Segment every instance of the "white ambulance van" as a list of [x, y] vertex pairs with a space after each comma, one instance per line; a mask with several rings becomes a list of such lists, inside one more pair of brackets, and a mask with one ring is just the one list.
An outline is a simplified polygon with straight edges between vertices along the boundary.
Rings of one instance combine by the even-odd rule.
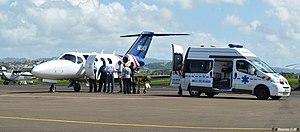
[[238, 93], [245, 93], [255, 95], [258, 99], [263, 100], [270, 98], [276, 100], [280, 99], [283, 96], [290, 96], [291, 88], [287, 80], [281, 75], [277, 73], [270, 67], [251, 52], [240, 45], [229, 44], [229, 48], [221, 48], [211, 47], [207, 48], [201, 47], [189, 47], [184, 58], [183, 55], [183, 50], [181, 46], [172, 44], [173, 56], [173, 67], [170, 85], [173, 86], [179, 86], [183, 90], [188, 90], [191, 96], [199, 96], [204, 92], [208, 97], [212, 97], [215, 95], [223, 92]]

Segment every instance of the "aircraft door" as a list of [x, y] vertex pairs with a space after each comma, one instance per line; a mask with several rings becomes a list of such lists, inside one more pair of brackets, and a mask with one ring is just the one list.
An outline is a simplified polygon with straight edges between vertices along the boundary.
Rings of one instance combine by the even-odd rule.
[[257, 78], [256, 74], [256, 70], [254, 66], [246, 60], [244, 59], [236, 59], [235, 61], [234, 59], [233, 74], [233, 88], [242, 92], [251, 92], [254, 86], [259, 79]]
[[183, 58], [183, 49], [182, 47], [178, 45], [172, 44], [172, 68], [170, 82], [170, 86], [180, 86], [180, 82], [182, 77], [182, 71], [181, 73], [182, 68]]
[[95, 59], [97, 59], [96, 56], [98, 55], [94, 54], [93, 55], [89, 55], [86, 61], [85, 67], [86, 75], [87, 77], [93, 79], [98, 78], [96, 77], [97, 71], [96, 72], [94, 71], [95, 63]]

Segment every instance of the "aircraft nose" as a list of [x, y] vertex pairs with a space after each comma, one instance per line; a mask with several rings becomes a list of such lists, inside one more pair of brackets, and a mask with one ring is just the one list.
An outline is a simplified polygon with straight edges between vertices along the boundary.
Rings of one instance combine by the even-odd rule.
[[33, 68], [31, 72], [34, 76], [38, 77], [43, 78], [46, 76], [47, 76], [47, 75], [49, 71], [49, 66], [47, 62], [45, 63], [43, 63], [38, 65]]

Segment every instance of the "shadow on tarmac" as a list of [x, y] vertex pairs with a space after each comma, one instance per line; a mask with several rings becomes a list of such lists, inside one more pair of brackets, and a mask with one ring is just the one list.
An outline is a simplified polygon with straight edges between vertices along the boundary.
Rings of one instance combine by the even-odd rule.
[[255, 98], [241, 97], [224, 97], [216, 96], [212, 98], [210, 98], [206, 96], [192, 97], [188, 95], [181, 95], [183, 96], [175, 95], [146, 95], [149, 96], [153, 96], [168, 97], [174, 97], [179, 98], [177, 97], [188, 98], [199, 98], [214, 99], [226, 99], [241, 100], [258, 100]]

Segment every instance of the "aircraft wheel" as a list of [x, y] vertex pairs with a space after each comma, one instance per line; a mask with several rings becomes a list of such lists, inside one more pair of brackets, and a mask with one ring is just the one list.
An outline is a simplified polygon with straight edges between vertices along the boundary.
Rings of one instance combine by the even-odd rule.
[[50, 88], [49, 92], [53, 92], [53, 94], [56, 90], [56, 88], [53, 83], [50, 87]]
[[268, 88], [264, 86], [258, 86], [255, 90], [255, 94], [257, 98], [257, 99], [262, 100], [266, 100], [270, 97], [270, 93]]
[[73, 87], [75, 92], [80, 92], [81, 88], [80, 84], [79, 83], [75, 83]]
[[189, 86], [189, 94], [193, 97], [197, 97], [201, 95], [201, 91], [195, 88], [193, 88]]
[[274, 100], [278, 100], [282, 97], [280, 96], [271, 96], [271, 99]]
[[8, 85], [9, 83], [10, 82], [5, 82], [7, 81], [3, 82], [4, 85]]

